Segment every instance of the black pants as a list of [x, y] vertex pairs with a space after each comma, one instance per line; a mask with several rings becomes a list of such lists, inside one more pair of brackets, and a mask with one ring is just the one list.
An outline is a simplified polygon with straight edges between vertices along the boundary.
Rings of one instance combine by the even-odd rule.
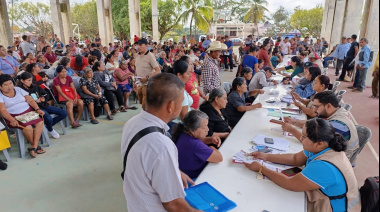
[[336, 66], [336, 76], [338, 76], [340, 72], [340, 70], [342, 67], [344, 63], [344, 60], [341, 60], [337, 59], [336, 63], [337, 61]]
[[109, 104], [110, 110], [115, 110], [115, 105], [114, 98], [113, 94], [115, 94], [119, 107], [123, 106], [124, 102], [123, 101], [123, 94], [121, 90], [120, 89], [114, 90], [109, 90], [105, 89], [104, 94]]
[[228, 69], [228, 64], [227, 58], [228, 58], [230, 63], [230, 67], [229, 68], [232, 69], [233, 69], [234, 65], [233, 67], [234, 63], [233, 62], [233, 58], [232, 54], [228, 54], [230, 55], [223, 55], [225, 67], [225, 69]]
[[339, 78], [340, 80], [344, 80], [345, 77], [348, 70], [349, 70], [349, 66], [350, 64], [353, 60], [353, 58], [345, 58], [343, 65], [342, 73], [341, 74]]

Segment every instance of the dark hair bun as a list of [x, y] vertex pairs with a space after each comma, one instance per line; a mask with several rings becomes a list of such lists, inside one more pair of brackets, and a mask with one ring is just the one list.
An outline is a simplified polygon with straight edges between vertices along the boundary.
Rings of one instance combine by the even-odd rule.
[[336, 133], [334, 137], [329, 143], [329, 147], [335, 151], [337, 152], [341, 152], [346, 151], [347, 147], [347, 142], [341, 134], [337, 133]]

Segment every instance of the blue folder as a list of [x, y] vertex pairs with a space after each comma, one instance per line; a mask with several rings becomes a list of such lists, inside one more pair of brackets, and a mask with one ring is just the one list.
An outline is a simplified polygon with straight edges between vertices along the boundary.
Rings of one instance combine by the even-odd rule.
[[234, 202], [228, 199], [222, 194], [209, 184], [206, 182], [201, 184], [191, 187], [185, 190], [186, 194], [186, 201], [193, 207], [200, 210], [207, 212], [226, 212], [231, 210], [237, 206]]

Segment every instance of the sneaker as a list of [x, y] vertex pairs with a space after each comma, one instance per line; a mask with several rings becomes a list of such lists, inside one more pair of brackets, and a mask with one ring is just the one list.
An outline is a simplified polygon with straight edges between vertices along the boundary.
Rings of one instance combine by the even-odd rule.
[[353, 92], [358, 93], [363, 93], [364, 91], [358, 89], [354, 89]]
[[355, 89], [355, 87], [354, 86], [350, 86], [350, 87], [347, 88], [349, 89]]
[[53, 128], [53, 131], [50, 132], [51, 136], [55, 139], [61, 138], [60, 137], [59, 133], [57, 133]]
[[0, 170], [6, 170], [8, 165], [0, 160]]

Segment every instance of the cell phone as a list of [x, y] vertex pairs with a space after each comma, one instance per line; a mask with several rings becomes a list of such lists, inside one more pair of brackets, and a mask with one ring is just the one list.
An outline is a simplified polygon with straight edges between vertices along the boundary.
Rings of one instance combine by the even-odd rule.
[[270, 144], [273, 145], [274, 143], [274, 139], [272, 138], [265, 138], [265, 142], [266, 144]]
[[267, 102], [265, 103], [275, 103], [276, 101], [277, 100], [270, 99], [265, 101]]
[[302, 172], [302, 169], [301, 169], [297, 167], [295, 167], [285, 170], [282, 171], [283, 174], [289, 177], [295, 176], [297, 174]]
[[267, 153], [273, 152], [272, 151], [272, 150], [268, 148], [266, 148], [258, 150], [258, 152]]

